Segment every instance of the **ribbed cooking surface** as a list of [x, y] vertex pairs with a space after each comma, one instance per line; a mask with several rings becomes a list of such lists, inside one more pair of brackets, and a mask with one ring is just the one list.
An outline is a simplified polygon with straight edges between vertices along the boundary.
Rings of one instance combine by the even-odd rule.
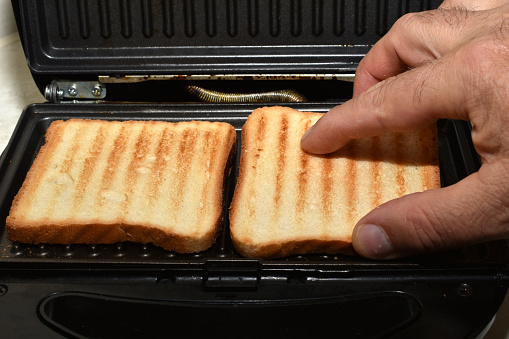
[[[231, 123], [236, 129], [240, 138], [240, 130], [249, 114], [260, 105], [234, 105], [222, 106], [202, 104], [198, 105], [97, 105], [75, 105], [45, 104], [28, 107], [21, 118], [19, 128], [15, 133], [11, 143], [4, 152], [3, 160], [0, 164], [0, 218], [6, 218], [13, 199], [44, 140], [44, 134], [52, 121], [72, 118], [116, 120], [148, 119], [161, 120], [173, 122], [189, 120], [211, 120]], [[137, 244], [128, 242], [109, 245], [27, 245], [8, 241], [4, 227], [0, 227], [0, 263], [15, 262], [37, 263], [44, 262], [61, 263], [64, 259], [66, 263], [81, 262], [114, 263], [202, 263], [206, 260], [215, 259], [230, 259], [237, 260], [241, 258], [233, 248], [229, 233], [228, 206], [229, 208], [238, 171], [238, 156], [225, 190], [225, 217], [220, 234], [215, 245], [208, 250], [197, 254], [178, 254], [150, 245]], [[465, 132], [450, 122], [441, 124], [438, 131], [442, 181], [442, 185], [449, 185], [476, 170], [475, 157], [465, 140]], [[322, 255], [307, 255], [282, 259], [276, 262], [283, 264], [295, 261], [301, 263], [347, 264], [363, 262], [361, 258], [352, 258]], [[490, 247], [483, 246], [480, 251], [465, 253], [455, 253], [451, 260], [462, 260], [467, 254], [471, 260], [482, 260], [491, 253]], [[303, 104], [288, 105], [303, 111], [325, 112], [335, 104]], [[240, 139], [236, 154], [240, 154]]]
[[[148, 38], [160, 35], [169, 38], [184, 36], [191, 38], [204, 35], [211, 38], [226, 35], [229, 40], [246, 34], [253, 37], [268, 36], [275, 38], [283, 36], [291, 36], [296, 38], [333, 36], [340, 37], [351, 32], [360, 37], [369, 34], [370, 30], [379, 35], [385, 34], [398, 16], [411, 12], [432, 9], [433, 1], [414, 2], [381, 0], [377, 1], [359, 0], [233, 0], [219, 1], [211, 0], [199, 1], [191, 0], [171, 1], [130, 0], [89, 2], [82, 0], [77, 2], [61, 0], [48, 4], [47, 19], [56, 17], [60, 36], [63, 40], [76, 35], [85, 40], [95, 36], [107, 39], [115, 35], [120, 35], [127, 39], [140, 34]], [[374, 14], [375, 22], [368, 22], [368, 17]], [[389, 14], [388, 6], [397, 7]], [[276, 43], [283, 44], [284, 40]]]
[[164, 0], [118, 0], [80, 1], [58, 0], [52, 1], [18, 0], [21, 10], [22, 32], [30, 67], [39, 73], [68, 74], [128, 75], [143, 72], [151, 74], [215, 74], [219, 73], [306, 74], [353, 73], [359, 60], [381, 36], [386, 33], [397, 19], [406, 13], [430, 9], [438, 6], [440, 1], [381, 0], [377, 1], [359, 0]]

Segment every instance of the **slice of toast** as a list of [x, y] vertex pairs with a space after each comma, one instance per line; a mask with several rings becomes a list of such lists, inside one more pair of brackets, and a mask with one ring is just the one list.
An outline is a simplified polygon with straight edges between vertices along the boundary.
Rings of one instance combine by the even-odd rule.
[[54, 121], [45, 134], [46, 141], [38, 154], [13, 202], [6, 224], [8, 236], [11, 240], [26, 243], [88, 244], [111, 243], [126, 241], [155, 244], [165, 249], [183, 253], [199, 252], [208, 248], [214, 243], [221, 225], [223, 210], [223, 183], [231, 168], [231, 159], [235, 148], [236, 134], [234, 127], [226, 123], [198, 121], [172, 123], [160, 121], [116, 121], [71, 119], [66, 121]]
[[353, 253], [352, 232], [357, 221], [374, 208], [387, 201], [411, 193], [440, 187], [436, 125], [412, 133], [388, 133], [378, 137], [354, 140], [337, 152], [323, 156], [306, 153], [300, 148], [300, 138], [323, 114], [306, 113], [283, 107], [266, 107], [254, 111], [249, 117], [242, 130], [239, 175], [230, 211], [230, 232], [235, 247], [242, 256], [268, 258], [310, 253]]

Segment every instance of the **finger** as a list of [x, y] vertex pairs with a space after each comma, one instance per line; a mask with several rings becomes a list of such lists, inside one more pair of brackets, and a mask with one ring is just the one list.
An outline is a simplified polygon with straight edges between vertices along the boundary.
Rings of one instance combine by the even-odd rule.
[[461, 68], [460, 64], [454, 62], [452, 57], [446, 57], [418, 68], [388, 79], [380, 83], [340, 106], [336, 106], [323, 116], [303, 137], [301, 141], [301, 147], [306, 151], [318, 154], [325, 154], [335, 151], [343, 146], [350, 140], [374, 136], [387, 132], [401, 132], [413, 130], [432, 123], [440, 118], [463, 119], [469, 119], [463, 105], [470, 92], [465, 90], [460, 74]]
[[411, 68], [415, 68], [432, 60], [439, 58], [453, 49], [457, 45], [459, 40], [465, 36], [465, 29], [468, 25], [469, 11], [456, 9], [438, 10], [408, 14], [399, 19], [385, 36], [379, 40], [360, 62], [356, 71], [353, 95], [355, 97], [377, 83], [391, 77], [399, 74]]
[[[436, 252], [496, 239], [502, 239], [509, 236], [509, 211], [507, 194], [497, 185], [486, 184], [482, 172], [477, 172], [456, 184], [448, 187], [409, 195], [389, 202], [372, 211], [359, 221], [353, 232], [353, 245], [357, 252], [364, 257], [375, 259], [392, 259], [416, 254]], [[496, 174], [491, 172], [490, 177]]]

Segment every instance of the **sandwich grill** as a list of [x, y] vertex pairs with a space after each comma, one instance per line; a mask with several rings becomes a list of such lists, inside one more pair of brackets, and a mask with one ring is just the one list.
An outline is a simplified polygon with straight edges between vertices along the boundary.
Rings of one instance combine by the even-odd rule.
[[[351, 0], [77, 0], [12, 0], [21, 40], [34, 81], [49, 102], [26, 107], [0, 160], [0, 220], [4, 220], [52, 121], [73, 118], [117, 120], [162, 120], [166, 121], [203, 120], [230, 122], [238, 132], [237, 156], [224, 192], [224, 219], [218, 240], [209, 250], [194, 254], [176, 254], [148, 244], [122, 243], [107, 245], [32, 245], [11, 242], [6, 236], [5, 222], [0, 223], [0, 327], [5, 338], [68, 338], [195, 337], [318, 337], [329, 335], [351, 338], [399, 337], [426, 338], [433, 337], [474, 338], [485, 328], [496, 313], [508, 290], [508, 242], [496, 241], [437, 254], [380, 262], [353, 256], [312, 254], [276, 259], [246, 259], [237, 254], [229, 237], [228, 212], [238, 172], [240, 131], [248, 115], [258, 106], [285, 105], [304, 111], [324, 112], [350, 98], [356, 65], [374, 43], [405, 13], [436, 8], [441, 1]], [[443, 119], [437, 123], [442, 186], [451, 185], [479, 169], [481, 163], [471, 141], [469, 123]]]

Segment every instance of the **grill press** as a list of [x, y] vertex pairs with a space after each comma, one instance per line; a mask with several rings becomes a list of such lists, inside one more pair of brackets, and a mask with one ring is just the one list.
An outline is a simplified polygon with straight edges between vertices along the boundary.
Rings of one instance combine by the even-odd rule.
[[[27, 245], [7, 240], [3, 221], [0, 226], [0, 328], [12, 337], [69, 338], [157, 337], [170, 335], [180, 337], [318, 337], [333, 334], [349, 338], [396, 337], [476, 337], [485, 327], [499, 308], [508, 288], [507, 274], [508, 244], [502, 240], [433, 255], [381, 262], [340, 255], [306, 255], [267, 260], [245, 259], [236, 253], [229, 238], [227, 212], [238, 172], [238, 157], [225, 188], [225, 219], [217, 243], [205, 252], [189, 255], [177, 254], [149, 245], [122, 243], [111, 245]], [[0, 160], [0, 220], [4, 220], [52, 121], [77, 117], [112, 120], [211, 120], [232, 123], [238, 134], [249, 113], [259, 106], [279, 104], [285, 100], [281, 93], [298, 93], [307, 102], [289, 102], [284, 104], [303, 111], [325, 112], [351, 97], [353, 73], [359, 60], [402, 14], [437, 7], [438, 1], [293, 0], [157, 1], [142, 0], [54, 1], [12, 0], [30, 71], [49, 102], [26, 107]], [[451, 185], [478, 169], [481, 164], [471, 142], [469, 125], [464, 122], [445, 120], [437, 122], [442, 185]], [[228, 97], [237, 94], [273, 92], [256, 96], [268, 102], [224, 103], [204, 103], [188, 89], [192, 86]]]

